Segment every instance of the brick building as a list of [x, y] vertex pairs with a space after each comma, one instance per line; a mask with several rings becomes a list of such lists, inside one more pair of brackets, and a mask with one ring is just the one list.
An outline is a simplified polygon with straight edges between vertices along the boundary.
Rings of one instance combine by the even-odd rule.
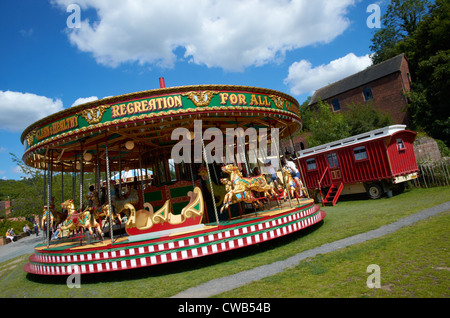
[[[409, 121], [407, 113], [407, 99], [403, 93], [410, 91], [411, 81], [408, 61], [403, 53], [390, 59], [378, 64], [369, 67], [364, 70], [321, 88], [315, 91], [308, 106], [313, 107], [318, 104], [319, 98], [329, 104], [334, 112], [345, 112], [351, 104], [362, 104], [368, 102], [372, 103], [374, 107], [384, 113], [389, 113], [394, 124], [404, 124], [408, 125]], [[295, 151], [301, 150], [307, 147], [306, 140], [306, 136], [302, 134], [293, 137]], [[287, 150], [292, 152], [292, 142], [289, 140], [283, 140], [281, 144], [283, 152]]]
[[376, 109], [380, 110], [383, 113], [389, 113], [393, 121], [393, 124], [404, 124], [408, 125], [407, 104], [408, 103], [404, 93], [410, 91], [411, 80], [408, 62], [404, 54], [401, 54], [397, 56], [378, 64], [369, 67], [364, 70], [331, 84], [316, 90], [311, 99], [309, 106], [312, 107], [318, 103], [319, 98], [329, 103], [335, 112], [344, 111], [352, 104], [359, 104], [371, 101]]
[[0, 201], [0, 219], [3, 218], [4, 218], [10, 213], [11, 207], [11, 201], [9, 200], [5, 201]]

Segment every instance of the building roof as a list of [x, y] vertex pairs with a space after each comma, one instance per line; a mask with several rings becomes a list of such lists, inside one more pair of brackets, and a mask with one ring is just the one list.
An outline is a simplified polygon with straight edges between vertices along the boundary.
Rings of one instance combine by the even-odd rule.
[[403, 53], [392, 58], [375, 65], [370, 66], [364, 70], [321, 88], [315, 91], [309, 104], [309, 106], [318, 102], [319, 97], [324, 100], [365, 84], [393, 73], [395, 72], [399, 72], [401, 67], [402, 61], [405, 57]]

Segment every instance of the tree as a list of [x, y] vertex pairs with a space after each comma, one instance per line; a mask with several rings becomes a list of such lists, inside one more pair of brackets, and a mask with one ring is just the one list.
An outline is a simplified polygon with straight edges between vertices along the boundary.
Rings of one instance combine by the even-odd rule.
[[[13, 161], [18, 165], [24, 174], [24, 177], [19, 181], [8, 180], [4, 185], [0, 183], [0, 196], [4, 198], [8, 196], [12, 200], [14, 200], [13, 211], [10, 215], [12, 217], [22, 216], [23, 217], [29, 217], [35, 215], [42, 215], [43, 211], [43, 206], [47, 204], [48, 198], [47, 194], [48, 186], [48, 173], [44, 181], [44, 172], [28, 166], [19, 158], [15, 154], [10, 153]], [[54, 197], [55, 207], [57, 208], [61, 206], [61, 200], [71, 199], [73, 195], [73, 181], [72, 174], [66, 173], [63, 181], [60, 173], [55, 172], [52, 176], [52, 191], [51, 196]], [[88, 186], [94, 183], [94, 177], [93, 173], [85, 173], [83, 179], [83, 192], [87, 192]], [[78, 172], [75, 182], [75, 205], [79, 208], [80, 176]], [[64, 186], [61, 185], [64, 181]], [[82, 200], [85, 201], [85, 196]], [[46, 185], [44, 190], [44, 183]]]
[[345, 116], [341, 113], [333, 113], [329, 104], [319, 99], [316, 109], [312, 110], [308, 107], [301, 110], [303, 116], [305, 127], [311, 134], [307, 136], [306, 140], [309, 147], [312, 147], [327, 143], [344, 138], [349, 137], [350, 135], [350, 130]]
[[383, 27], [374, 34], [370, 48], [374, 53], [372, 57], [373, 64], [376, 64], [395, 56], [398, 55], [398, 51], [397, 44], [414, 33], [420, 23], [428, 12], [429, 2], [428, 0], [391, 0], [391, 2], [388, 6], [386, 12], [382, 17]]
[[404, 52], [408, 60], [412, 81], [412, 90], [405, 94], [409, 100], [408, 114], [412, 120], [411, 129], [425, 132], [434, 138], [443, 140], [450, 147], [450, 109], [448, 105], [448, 93], [450, 89], [450, 2], [446, 0], [437, 0], [431, 6], [428, 1], [402, 0], [393, 0], [388, 8], [383, 21], [384, 28], [376, 32], [370, 48], [375, 52], [373, 58], [375, 64]]
[[25, 176], [21, 181], [17, 182], [10, 192], [9, 196], [14, 202], [13, 211], [9, 216], [16, 216], [29, 217], [35, 214], [42, 214], [44, 189], [43, 176], [39, 170], [26, 166], [14, 153], [10, 153], [13, 161], [18, 165]]
[[413, 121], [414, 129], [419, 130], [423, 130], [433, 137], [444, 141], [450, 147], [450, 110], [448, 106], [448, 93], [450, 90], [450, 1], [436, 0], [435, 4], [430, 7], [430, 12], [419, 25], [413, 34], [398, 44], [399, 49], [403, 50], [407, 55], [410, 62], [413, 79], [412, 91], [407, 96], [411, 102], [409, 113]]
[[352, 104], [348, 105], [348, 111], [344, 115], [346, 119], [350, 131], [350, 135], [356, 135], [380, 128], [388, 126], [392, 124], [392, 120], [388, 114], [384, 114], [374, 108], [372, 100], [368, 102], [359, 104]]

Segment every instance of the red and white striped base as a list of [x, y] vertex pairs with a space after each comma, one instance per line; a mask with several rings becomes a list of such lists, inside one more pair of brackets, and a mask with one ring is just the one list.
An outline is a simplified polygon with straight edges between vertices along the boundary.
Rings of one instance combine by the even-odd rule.
[[303, 229], [319, 222], [325, 217], [325, 213], [316, 205], [309, 204], [292, 210], [275, 215], [250, 219], [244, 219], [240, 222], [182, 235], [142, 241], [132, 242], [127, 240], [117, 244], [105, 244], [100, 247], [95, 247], [60, 249], [52, 248], [36, 250], [34, 254], [30, 256], [29, 261], [23, 269], [27, 272], [42, 275], [63, 275], [97, 273], [131, 269], [161, 264], [210, 255], [248, 246], [284, 236]]

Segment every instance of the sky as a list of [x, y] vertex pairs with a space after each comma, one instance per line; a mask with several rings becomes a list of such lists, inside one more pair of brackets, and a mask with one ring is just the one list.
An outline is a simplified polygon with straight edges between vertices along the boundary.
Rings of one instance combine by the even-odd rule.
[[112, 96], [159, 88], [159, 78], [164, 76], [166, 87], [202, 84], [224, 84], [254, 86], [272, 89], [289, 94], [302, 103], [317, 89], [371, 66], [370, 53], [371, 38], [377, 29], [377, 17], [384, 14], [388, 1], [360, 0], [106, 0], [0, 0], [0, 38], [2, 43], [0, 51], [0, 179], [20, 179], [25, 176], [12, 159], [11, 153], [22, 159], [24, 148], [19, 138], [26, 127], [47, 116], [81, 103]]

